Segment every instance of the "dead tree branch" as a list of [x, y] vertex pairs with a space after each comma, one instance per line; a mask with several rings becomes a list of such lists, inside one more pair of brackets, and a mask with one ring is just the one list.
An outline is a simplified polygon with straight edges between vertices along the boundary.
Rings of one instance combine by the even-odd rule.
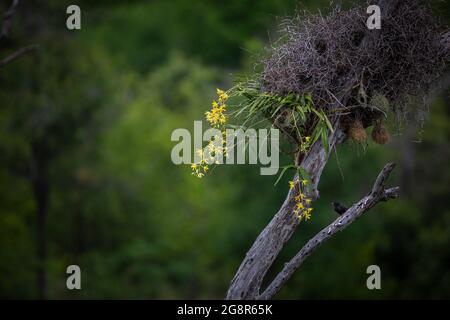
[[[299, 221], [293, 213], [295, 202], [296, 191], [292, 188], [289, 192], [281, 208], [255, 241], [253, 245], [250, 249], [231, 283], [226, 299], [254, 299], [259, 296], [259, 291], [264, 277], [281, 250], [297, 228]], [[312, 193], [311, 197], [318, 199], [318, 194], [317, 187], [323, 170], [327, 162], [328, 157], [322, 144], [318, 142], [313, 147], [307, 157], [303, 159], [301, 166], [308, 172], [311, 178]], [[345, 135], [338, 127], [331, 135], [329, 141], [330, 146], [329, 150], [333, 150], [335, 146], [344, 140]]]
[[450, 56], [450, 32], [446, 32], [442, 37], [441, 43], [443, 47], [444, 53], [448, 56]]
[[22, 56], [27, 53], [32, 51], [37, 50], [38, 46], [36, 45], [29, 45], [31, 46], [24, 47], [16, 51], [5, 58], [1, 61], [0, 62], [0, 68], [3, 67], [8, 64]]
[[12, 18], [19, 3], [19, 0], [13, 0], [11, 5], [7, 11], [5, 13], [3, 17], [3, 21], [2, 28], [0, 34], [0, 40], [1, 40], [5, 37], [9, 36], [11, 30], [12, 22]]
[[[13, 17], [19, 4], [19, 0], [13, 0], [9, 8], [5, 13], [3, 17], [1, 30], [0, 31], [0, 42], [9, 36], [11, 31]], [[4, 58], [0, 62], [0, 68], [1, 68], [29, 52], [36, 50], [39, 47], [36, 45], [28, 45], [17, 50]]]
[[257, 299], [270, 300], [285, 284], [302, 264], [321, 244], [349, 226], [358, 218], [374, 206], [381, 201], [387, 201], [399, 197], [399, 187], [385, 189], [385, 183], [395, 166], [394, 164], [387, 164], [380, 173], [370, 193], [352, 206], [341, 216], [328, 226], [322, 230], [307, 243], [284, 267], [267, 288]]

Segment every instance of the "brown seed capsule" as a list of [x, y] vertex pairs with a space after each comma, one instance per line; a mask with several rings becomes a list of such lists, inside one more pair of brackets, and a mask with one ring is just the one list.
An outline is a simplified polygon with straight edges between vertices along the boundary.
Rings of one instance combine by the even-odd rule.
[[349, 137], [353, 139], [356, 143], [361, 143], [367, 140], [367, 135], [366, 131], [363, 126], [361, 120], [355, 120], [354, 122], [350, 123], [349, 127], [348, 132]]
[[372, 138], [375, 143], [382, 145], [386, 144], [389, 141], [390, 137], [389, 133], [383, 123], [379, 122], [375, 124], [375, 125], [372, 132]]

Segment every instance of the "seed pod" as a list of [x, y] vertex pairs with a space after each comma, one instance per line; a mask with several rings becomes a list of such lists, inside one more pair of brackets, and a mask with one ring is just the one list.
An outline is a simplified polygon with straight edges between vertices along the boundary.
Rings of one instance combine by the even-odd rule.
[[362, 143], [367, 140], [367, 135], [366, 131], [363, 126], [362, 121], [358, 119], [354, 121], [349, 125], [348, 133], [349, 137], [353, 139], [354, 141], [358, 143]]
[[372, 133], [372, 138], [374, 142], [380, 145], [384, 145], [385, 144], [389, 141], [390, 137], [389, 133], [386, 128], [382, 122], [377, 122], [374, 127]]

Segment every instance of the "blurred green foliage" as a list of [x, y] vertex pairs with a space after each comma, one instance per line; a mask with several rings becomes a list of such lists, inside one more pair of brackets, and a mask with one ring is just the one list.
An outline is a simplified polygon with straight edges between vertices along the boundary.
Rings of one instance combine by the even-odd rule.
[[[0, 298], [37, 298], [36, 271], [40, 263], [37, 257], [36, 195], [33, 189], [33, 163], [37, 162], [49, 186], [47, 228], [48, 257], [44, 263], [48, 276], [48, 298], [222, 298], [247, 249], [281, 204], [287, 191], [287, 175], [277, 187], [272, 186], [276, 177], [260, 176], [258, 166], [218, 166], [203, 180], [194, 179], [187, 166], [174, 166], [170, 159], [172, 131], [177, 128], [192, 129], [193, 121], [201, 119], [215, 93], [215, 87], [228, 88], [232, 83], [232, 74], [251, 72], [255, 53], [277, 36], [276, 25], [281, 17], [303, 8], [326, 10], [327, 1], [232, 0], [227, 2], [211, 1], [82, 1], [82, 31], [65, 30], [65, 11], [68, 1], [49, 1], [44, 5], [34, 1], [22, 4], [14, 24], [17, 44], [38, 43], [41, 49], [0, 70]], [[331, 159], [320, 185], [321, 196], [311, 222], [303, 223], [276, 263], [270, 277], [313, 235], [336, 217], [329, 204], [333, 201], [349, 204], [366, 194], [383, 163], [393, 160], [398, 163], [396, 177], [390, 182], [402, 186], [402, 198], [379, 206], [311, 256], [280, 294], [278, 298], [450, 298], [450, 211], [448, 207], [450, 135], [448, 89], [436, 99], [419, 144], [414, 130], [405, 129], [386, 147], [346, 144]], [[65, 286], [66, 266], [77, 263], [82, 269], [82, 291], [68, 291]], [[382, 272], [382, 291], [369, 291], [366, 287], [366, 267], [372, 264], [380, 265]], [[438, 2], [439, 10], [449, 9], [449, 3]]]

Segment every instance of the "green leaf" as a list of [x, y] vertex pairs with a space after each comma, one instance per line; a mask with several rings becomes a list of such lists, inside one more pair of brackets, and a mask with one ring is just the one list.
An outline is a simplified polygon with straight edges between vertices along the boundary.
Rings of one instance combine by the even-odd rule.
[[323, 114], [317, 111], [315, 108], [311, 107], [310, 110], [314, 112], [321, 121], [325, 120], [323, 118]]
[[308, 173], [304, 168], [300, 167], [298, 167], [297, 170], [299, 177], [301, 177], [303, 179], [310, 181], [310, 177]]
[[313, 106], [314, 105], [312, 97], [312, 95], [308, 93], [308, 94], [305, 95], [305, 99], [309, 104]]
[[280, 104], [272, 114], [272, 117], [274, 117], [276, 113], [280, 110], [283, 105], [284, 104]]
[[326, 154], [327, 158], [329, 154], [328, 131], [327, 133], [327, 127], [322, 127], [321, 131], [321, 135], [322, 143], [324, 147]]
[[283, 169], [276, 181], [274, 185], [275, 186], [277, 185], [287, 170], [293, 168], [295, 169], [297, 167], [293, 165], [290, 165], [282, 167]]
[[311, 145], [312, 145], [319, 139], [321, 134], [320, 131], [320, 126], [318, 123], [315, 128], [312, 134], [312, 138]]
[[324, 112], [324, 116], [325, 122], [331, 132], [334, 133], [334, 129], [331, 123], [325, 113]]
[[300, 98], [300, 102], [302, 106], [305, 106], [306, 104], [305, 98], [303, 94]]
[[[307, 171], [303, 168], [302, 167], [298, 167], [297, 170], [298, 174], [301, 179], [306, 180], [309, 182], [311, 182], [311, 180], [310, 176]], [[310, 193], [311, 191], [312, 193], [312, 188], [311, 183], [308, 183], [307, 187]]]

